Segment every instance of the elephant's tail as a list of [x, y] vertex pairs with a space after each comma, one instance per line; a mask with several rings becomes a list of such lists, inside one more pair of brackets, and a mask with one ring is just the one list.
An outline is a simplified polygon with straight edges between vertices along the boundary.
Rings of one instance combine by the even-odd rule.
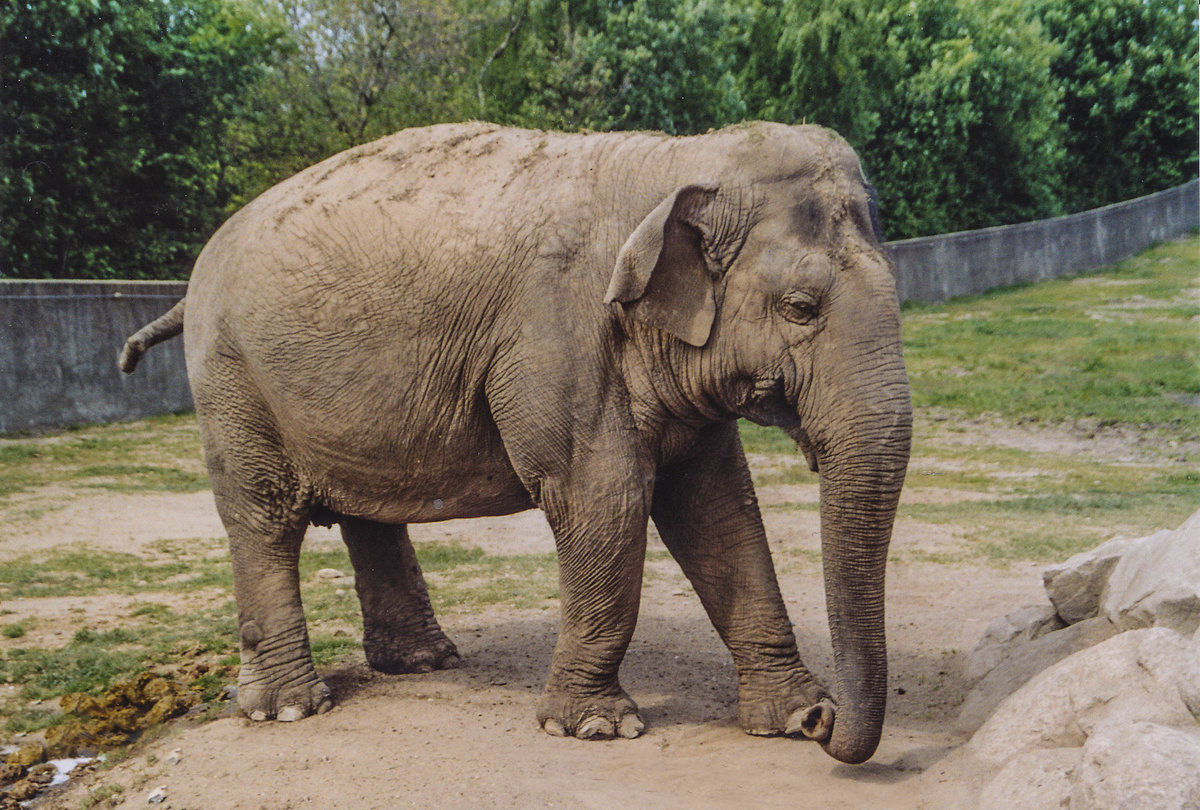
[[179, 301], [165, 314], [143, 327], [127, 339], [118, 360], [118, 365], [123, 372], [130, 373], [134, 371], [145, 351], [157, 344], [180, 335], [184, 327], [184, 314], [186, 298]]

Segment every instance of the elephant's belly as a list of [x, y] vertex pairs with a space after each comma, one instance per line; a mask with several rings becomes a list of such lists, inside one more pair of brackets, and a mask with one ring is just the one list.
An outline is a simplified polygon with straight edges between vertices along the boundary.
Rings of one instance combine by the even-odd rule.
[[491, 477], [465, 478], [448, 482], [446, 486], [410, 488], [398, 493], [390, 502], [380, 504], [380, 510], [371, 518], [383, 522], [400, 523], [433, 522], [452, 519], [504, 515], [529, 509], [534, 505], [528, 493], [514, 474], [510, 480], [497, 480]]
[[336, 513], [390, 523], [412, 523], [509, 514], [531, 508], [534, 503], [504, 455], [486, 452], [486, 448], [475, 447], [472, 452], [455, 452], [455, 447], [446, 447], [434, 458], [416, 458], [402, 454], [390, 458], [368, 453], [311, 458], [307, 464], [313, 489], [322, 504]]

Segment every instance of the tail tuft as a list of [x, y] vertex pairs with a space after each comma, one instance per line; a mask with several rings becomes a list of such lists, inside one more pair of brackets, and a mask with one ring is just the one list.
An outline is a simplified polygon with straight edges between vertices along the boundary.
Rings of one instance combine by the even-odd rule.
[[184, 324], [185, 298], [176, 303], [169, 311], [128, 338], [118, 358], [118, 367], [125, 373], [132, 373], [147, 350], [154, 345], [177, 336], [183, 332]]
[[126, 342], [120, 354], [118, 361], [118, 365], [121, 371], [127, 374], [132, 373], [136, 368], [147, 347], [142, 343], [131, 336]]

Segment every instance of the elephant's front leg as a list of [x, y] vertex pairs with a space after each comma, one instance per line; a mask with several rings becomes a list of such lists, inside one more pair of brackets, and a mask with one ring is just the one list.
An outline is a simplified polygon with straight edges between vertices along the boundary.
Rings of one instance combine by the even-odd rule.
[[378, 671], [394, 674], [429, 671], [457, 667], [461, 661], [455, 646], [442, 630], [435, 618], [422, 572], [405, 525], [389, 525], [361, 519], [347, 517], [340, 520], [343, 535], [355, 570], [355, 583], [363, 613], [364, 627], [363, 647], [369, 664]]
[[561, 626], [545, 690], [538, 707], [538, 721], [549, 734], [587, 739], [634, 738], [645, 728], [635, 704], [620, 686], [617, 674], [637, 621], [645, 550], [650, 475], [630, 471], [619, 477], [585, 469], [575, 471], [567, 481], [544, 484], [541, 504], [555, 533], [560, 569]]
[[822, 741], [830, 737], [835, 710], [828, 691], [813, 678], [799, 657], [795, 639], [778, 586], [759, 510], [735, 422], [709, 427], [689, 458], [659, 472], [654, 492], [653, 516], [662, 538], [695, 589], [720, 636], [732, 654], [739, 677], [739, 722], [748, 733], [759, 735], [799, 735]]

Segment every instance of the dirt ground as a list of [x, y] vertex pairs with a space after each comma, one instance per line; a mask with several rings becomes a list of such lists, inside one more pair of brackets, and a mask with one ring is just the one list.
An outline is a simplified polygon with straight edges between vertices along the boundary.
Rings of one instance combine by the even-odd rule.
[[[555, 610], [493, 608], [441, 617], [466, 662], [461, 669], [420, 675], [388, 676], [372, 672], [361, 659], [322, 671], [339, 703], [332, 712], [293, 724], [252, 722], [235, 715], [204, 723], [182, 719], [117, 765], [76, 779], [35, 806], [79, 808], [91, 793], [120, 783], [125, 806], [144, 806], [151, 791], [166, 788], [161, 808], [628, 807], [709, 807], [942, 808], [966, 803], [973, 775], [952, 767], [954, 749], [964, 741], [950, 727], [965, 690], [962, 662], [991, 619], [1018, 607], [1043, 601], [1039, 566], [896, 562], [888, 572], [890, 696], [883, 742], [873, 761], [860, 767], [838, 764], [810, 742], [749, 737], [736, 726], [736, 679], [728, 656], [675, 563], [656, 554], [649, 566], [638, 629], [621, 671], [624, 686], [640, 705], [648, 729], [640, 739], [588, 742], [550, 737], [536, 728], [534, 710], [557, 631]], [[0, 556], [79, 543], [95, 548], [148, 553], [156, 540], [222, 536], [210, 495], [204, 492], [187, 495], [109, 495], [81, 498], [0, 538]], [[781, 584], [806, 663], [829, 683], [833, 674], [818, 558], [815, 511], [766, 509], [765, 518], [780, 569]], [[415, 526], [415, 541], [455, 540], [497, 555], [552, 550], [552, 538], [539, 512], [508, 517]], [[76, 599], [37, 600], [45, 633], [86, 608], [89, 626], [104, 626], [108, 610], [116, 622], [123, 609], [100, 598]], [[904, 551], [938, 552], [960, 542], [951, 529], [901, 519], [892, 542], [902, 558], [924, 558]], [[763, 504], [816, 500], [815, 486], [785, 486], [760, 490]], [[943, 503], [973, 497], [973, 493], [925, 489], [905, 496]], [[341, 544], [334, 532], [313, 528], [308, 545]]]

